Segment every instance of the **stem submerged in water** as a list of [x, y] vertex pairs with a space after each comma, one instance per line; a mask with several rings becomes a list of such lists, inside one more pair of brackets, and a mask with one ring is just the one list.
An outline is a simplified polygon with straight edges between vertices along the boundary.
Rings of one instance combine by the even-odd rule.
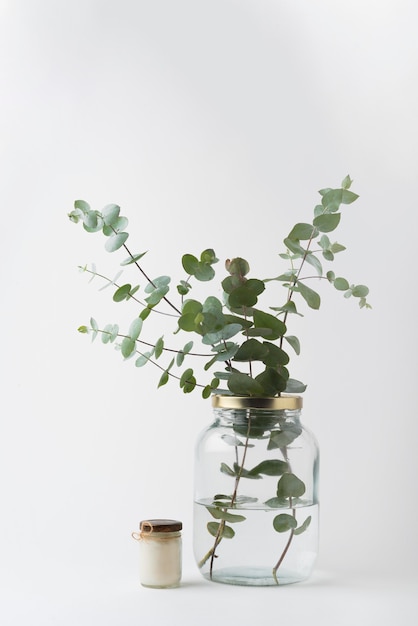
[[[248, 449], [250, 429], [251, 429], [251, 413], [249, 409], [247, 409], [247, 431], [241, 463], [235, 480], [235, 485], [230, 504], [228, 508], [233, 508], [237, 499], [239, 483], [241, 478], [244, 467]], [[221, 520], [215, 537], [215, 541], [213, 546], [198, 564], [200, 568], [210, 559], [210, 577], [212, 580], [213, 574], [214, 559], [217, 558], [216, 550], [222, 539], [225, 526], [225, 520]]]

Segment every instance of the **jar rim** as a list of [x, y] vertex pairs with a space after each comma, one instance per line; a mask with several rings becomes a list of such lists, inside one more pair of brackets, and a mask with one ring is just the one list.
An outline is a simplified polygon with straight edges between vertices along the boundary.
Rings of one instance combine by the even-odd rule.
[[214, 408], [237, 409], [253, 408], [264, 409], [291, 410], [297, 410], [302, 408], [303, 404], [303, 400], [301, 396], [291, 395], [283, 395], [279, 397], [257, 397], [214, 394], [212, 397], [212, 405]]

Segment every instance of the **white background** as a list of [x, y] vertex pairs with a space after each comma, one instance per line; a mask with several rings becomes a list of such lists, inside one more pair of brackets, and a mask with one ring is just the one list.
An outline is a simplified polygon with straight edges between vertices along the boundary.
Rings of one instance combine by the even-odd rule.
[[[72, 0], [0, 0], [1, 327], [0, 536], [0, 618], [3, 625], [103, 625], [249, 623], [264, 617], [285, 624], [415, 624], [417, 609], [417, 405], [415, 396], [417, 337], [415, 309], [416, 271], [418, 116], [418, 11], [414, 0], [210, 0]], [[75, 332], [92, 315], [101, 323], [128, 323], [137, 311], [111, 302], [111, 293], [76, 270], [78, 265], [94, 262], [105, 273], [115, 274], [123, 255], [105, 253], [101, 235], [89, 235], [66, 218], [76, 198], [85, 198], [95, 209], [116, 201], [130, 220], [131, 244], [135, 251], [149, 250], [145, 265], [154, 276], [165, 272], [181, 279], [180, 255], [214, 247], [220, 259], [243, 255], [261, 278], [286, 270], [278, 256], [282, 240], [296, 221], [309, 221], [321, 187], [337, 186], [348, 172], [361, 199], [344, 210], [337, 238], [348, 250], [336, 258], [335, 272], [371, 287], [371, 312], [324, 285], [322, 311], [308, 311], [295, 328], [302, 341], [302, 355], [293, 361], [293, 375], [310, 384], [305, 395], [304, 421], [318, 436], [322, 453], [321, 551], [316, 572], [308, 583], [280, 589], [244, 589], [206, 583], [196, 571], [191, 554], [193, 445], [198, 432], [210, 421], [211, 409], [198, 395], [184, 396], [171, 384], [157, 391], [158, 371], [150, 367], [139, 370], [111, 349]], [[141, 519], [156, 516], [178, 517], [184, 521], [184, 585], [176, 591], [149, 591], [138, 586], [137, 547], [130, 535]]]

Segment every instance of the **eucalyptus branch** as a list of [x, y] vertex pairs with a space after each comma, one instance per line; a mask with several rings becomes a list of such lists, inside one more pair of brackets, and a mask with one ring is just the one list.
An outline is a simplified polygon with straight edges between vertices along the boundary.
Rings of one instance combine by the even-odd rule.
[[[131, 258], [133, 260], [134, 264], [150, 284], [157, 288], [157, 287], [153, 280], [151, 280], [147, 274], [139, 264], [138, 261], [134, 260], [134, 256], [130, 251], [124, 242], [123, 246], [126, 251]], [[163, 296], [163, 300], [179, 315], [181, 315], [181, 311], [165, 296]]]
[[[292, 528], [287, 542], [283, 551], [278, 561], [274, 567], [272, 571], [274, 580], [278, 586], [279, 583], [277, 576], [277, 572], [283, 561], [289, 549], [292, 542], [294, 535], [296, 529]], [[295, 508], [291, 507], [293, 517], [296, 518], [296, 513]], [[291, 498], [290, 499], [291, 502]]]
[[[213, 249], [206, 249], [198, 257], [188, 253], [182, 256], [181, 265], [188, 279], [177, 284], [177, 290], [182, 302], [178, 307], [168, 294], [171, 280], [170, 275], [151, 278], [139, 261], [144, 254], [133, 254], [125, 242], [130, 235], [126, 231], [128, 219], [120, 215], [120, 207], [114, 204], [106, 206], [101, 212], [93, 210], [87, 202], [77, 199], [69, 216], [74, 223], [80, 222], [88, 233], [102, 232], [106, 239], [105, 248], [110, 253], [123, 248], [129, 256], [121, 265], [134, 264], [147, 281], [145, 303], [134, 296], [139, 287], [128, 284], [120, 286], [99, 274], [95, 274], [117, 287], [112, 299], [118, 302], [131, 299], [145, 308], [133, 323], [135, 327], [145, 321], [151, 311], [177, 319], [175, 333], [179, 331], [194, 335], [206, 346], [212, 346], [212, 357], [205, 366], [205, 370], [224, 364], [225, 370], [220, 377], [226, 381], [229, 392], [236, 395], [266, 397], [279, 396], [283, 392], [302, 393], [306, 386], [291, 377], [286, 367], [290, 359], [283, 347], [285, 338], [298, 355], [300, 346], [297, 337], [286, 334], [289, 313], [298, 313], [294, 302], [296, 292], [313, 310], [320, 307], [320, 296], [304, 283], [310, 277], [301, 277], [307, 261], [317, 269], [319, 277], [323, 278], [321, 261], [311, 252], [313, 240], [316, 238], [325, 260], [333, 260], [335, 254], [345, 248], [339, 244], [331, 242], [326, 234], [335, 230], [341, 218], [340, 205], [352, 203], [358, 196], [349, 190], [351, 179], [346, 176], [340, 189], [327, 188], [319, 192], [322, 196], [321, 203], [314, 208], [313, 223], [297, 223], [284, 241], [288, 253], [280, 255], [291, 260], [292, 270], [276, 278], [263, 280], [249, 277], [250, 267], [245, 259], [238, 257], [225, 262], [227, 276], [221, 282], [223, 293], [222, 299], [209, 294], [202, 302], [186, 296], [191, 288], [190, 278], [207, 283], [215, 277], [213, 266], [218, 260]], [[267, 280], [279, 280], [287, 290], [285, 306], [270, 308], [281, 313], [275, 315], [257, 308], [259, 297], [266, 288]], [[358, 298], [360, 307], [369, 307], [366, 298], [369, 289], [364, 285], [354, 285], [328, 271], [326, 279], [347, 298], [351, 296]], [[132, 338], [124, 340], [124, 353], [133, 353]], [[163, 300], [169, 308], [169, 313], [156, 308]], [[183, 350], [178, 351], [178, 356], [191, 352], [189, 341]], [[245, 373], [235, 366], [239, 363], [248, 363]], [[211, 387], [205, 387], [203, 397], [209, 397]], [[294, 259], [300, 259], [296, 270]], [[197, 351], [191, 356], [202, 356]], [[194, 385], [186, 385], [189, 391]], [[151, 347], [161, 341], [161, 337]], [[306, 242], [305, 248], [300, 242]]]
[[[242, 476], [249, 444], [249, 439], [251, 428], [251, 412], [247, 409], [247, 431], [241, 463], [236, 476], [234, 490], [228, 508], [233, 508], [237, 499], [239, 483]], [[225, 526], [225, 520], [221, 520], [219, 525], [214, 544], [212, 548], [198, 564], [201, 568], [210, 557], [210, 578], [212, 578], [214, 561], [216, 557], [216, 550], [222, 539]], [[235, 446], [237, 458], [238, 458], [238, 450]]]
[[[100, 278], [106, 281], [109, 286], [114, 285], [118, 290], [122, 287], [113, 280], [108, 278], [104, 275], [90, 269], [86, 266], [77, 266], [81, 271], [86, 272], [90, 274], [94, 277]], [[148, 305], [137, 298], [130, 292], [125, 299], [132, 299], [146, 309]], [[155, 313], [169, 317], [173, 317], [178, 318], [178, 315], [165, 312], [159, 310], [154, 307], [152, 310]]]

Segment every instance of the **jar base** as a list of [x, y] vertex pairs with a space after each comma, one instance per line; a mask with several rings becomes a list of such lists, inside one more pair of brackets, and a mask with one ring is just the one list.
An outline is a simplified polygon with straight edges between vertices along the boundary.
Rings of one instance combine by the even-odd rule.
[[294, 575], [290, 572], [282, 571], [277, 577], [277, 581], [274, 577], [271, 569], [265, 568], [258, 568], [237, 567], [233, 568], [225, 568], [214, 571], [211, 578], [210, 573], [203, 573], [204, 578], [212, 582], [235, 585], [248, 586], [278, 586], [297, 583], [306, 580], [309, 576], [302, 577]]
[[180, 584], [179, 582], [173, 584], [161, 585], [155, 585], [147, 584], [140, 582], [141, 586], [146, 588], [155, 589], [172, 589], [177, 588], [181, 585]]

